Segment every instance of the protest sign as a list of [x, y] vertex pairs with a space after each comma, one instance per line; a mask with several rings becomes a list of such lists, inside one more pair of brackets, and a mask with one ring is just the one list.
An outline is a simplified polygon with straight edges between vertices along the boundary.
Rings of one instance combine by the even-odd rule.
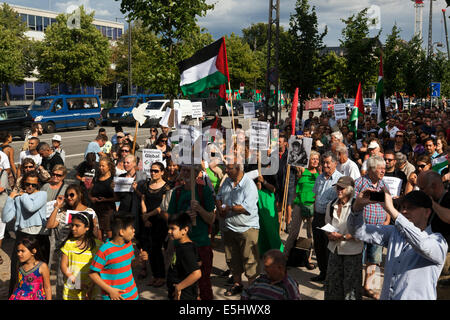
[[293, 166], [297, 166], [308, 167], [309, 161], [312, 145], [312, 138], [304, 137], [300, 139], [297, 139], [296, 136], [292, 136], [289, 140], [288, 159], [288, 164]]
[[56, 202], [56, 200], [51, 201], [47, 202], [46, 211], [47, 209], [46, 213], [46, 217], [49, 218], [54, 209], [54, 205]]
[[255, 117], [255, 107], [253, 102], [248, 102], [250, 103], [244, 103], [243, 105], [244, 115], [244, 119], [256, 118]]
[[201, 118], [203, 115], [202, 104], [201, 100], [200, 102], [192, 102], [192, 118]]
[[114, 177], [114, 192], [131, 192], [133, 191], [133, 187], [132, 186], [134, 182], [134, 178], [118, 177]]
[[328, 108], [329, 102], [327, 101], [322, 101], [322, 112], [328, 112]]
[[345, 104], [335, 104], [334, 107], [335, 120], [338, 120], [343, 119], [343, 120], [347, 119], [346, 107]]
[[392, 177], [388, 177], [386, 176], [382, 179], [388, 188], [389, 191], [392, 196], [400, 196], [402, 184], [402, 180], [400, 178]]
[[150, 177], [150, 169], [152, 164], [156, 162], [163, 162], [163, 160], [162, 151], [157, 149], [143, 149], [142, 151], [143, 167], [143, 171], [148, 175], [146, 176]]
[[269, 144], [270, 128], [269, 123], [260, 121], [252, 121], [251, 124], [250, 134], [249, 145], [250, 150], [269, 150]]

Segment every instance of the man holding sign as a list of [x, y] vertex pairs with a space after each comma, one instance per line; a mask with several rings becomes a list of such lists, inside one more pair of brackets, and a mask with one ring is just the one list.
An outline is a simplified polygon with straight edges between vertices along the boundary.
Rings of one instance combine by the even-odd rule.
[[[385, 179], [384, 177], [385, 182], [389, 182], [389, 186], [394, 187], [390, 190], [396, 190], [396, 192], [390, 194], [393, 196], [399, 196], [404, 193], [405, 187], [407, 182], [407, 178], [404, 172], [396, 168], [396, 163], [395, 152], [392, 150], [388, 150], [384, 152], [384, 158], [386, 163]], [[390, 179], [386, 179], [386, 177], [392, 177], [400, 180], [393, 179], [395, 180]]]

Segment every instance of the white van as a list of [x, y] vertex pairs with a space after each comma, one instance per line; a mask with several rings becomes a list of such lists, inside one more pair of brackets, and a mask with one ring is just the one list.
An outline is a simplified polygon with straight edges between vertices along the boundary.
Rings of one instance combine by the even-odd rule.
[[[170, 100], [149, 100], [147, 104], [146, 110], [144, 115], [147, 117], [147, 123], [151, 125], [158, 125], [161, 119], [164, 115], [167, 109], [170, 105]], [[192, 102], [189, 100], [182, 100], [174, 99], [173, 101], [174, 109], [181, 110], [181, 117], [182, 121], [187, 117], [191, 118], [192, 114]]]

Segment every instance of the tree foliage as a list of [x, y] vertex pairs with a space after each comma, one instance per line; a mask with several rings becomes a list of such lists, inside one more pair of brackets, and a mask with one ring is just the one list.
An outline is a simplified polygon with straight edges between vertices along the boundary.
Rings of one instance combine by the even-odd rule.
[[94, 15], [94, 11], [90, 14], [86, 13], [82, 5], [80, 9], [81, 16], [80, 29], [71, 29], [67, 27], [68, 14], [61, 14], [56, 17], [57, 23], [50, 26], [46, 31], [45, 38], [38, 46], [38, 55], [37, 62], [39, 73], [39, 79], [44, 82], [48, 82], [52, 84], [67, 83], [74, 88], [80, 85], [87, 86], [94, 86], [105, 83], [107, 79], [107, 72], [110, 65], [110, 58], [111, 54], [108, 39], [101, 34], [92, 23]]

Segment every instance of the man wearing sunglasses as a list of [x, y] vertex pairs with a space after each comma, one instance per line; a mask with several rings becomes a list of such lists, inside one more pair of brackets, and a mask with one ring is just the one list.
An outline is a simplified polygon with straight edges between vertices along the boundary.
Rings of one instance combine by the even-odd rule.
[[[2, 221], [7, 223], [15, 219], [14, 230], [16, 234], [16, 244], [13, 246], [16, 247], [18, 242], [25, 236], [33, 235], [39, 240], [42, 250], [44, 262], [48, 263], [49, 253], [49, 242], [48, 231], [45, 227], [47, 218], [46, 217], [47, 213], [46, 209], [47, 199], [47, 193], [40, 190], [38, 174], [34, 171], [24, 174], [22, 188], [26, 192], [18, 192], [14, 189], [7, 199], [2, 214]], [[9, 290], [9, 295], [11, 294], [15, 286], [17, 278], [17, 264], [18, 262], [16, 254], [11, 254], [11, 276]]]

